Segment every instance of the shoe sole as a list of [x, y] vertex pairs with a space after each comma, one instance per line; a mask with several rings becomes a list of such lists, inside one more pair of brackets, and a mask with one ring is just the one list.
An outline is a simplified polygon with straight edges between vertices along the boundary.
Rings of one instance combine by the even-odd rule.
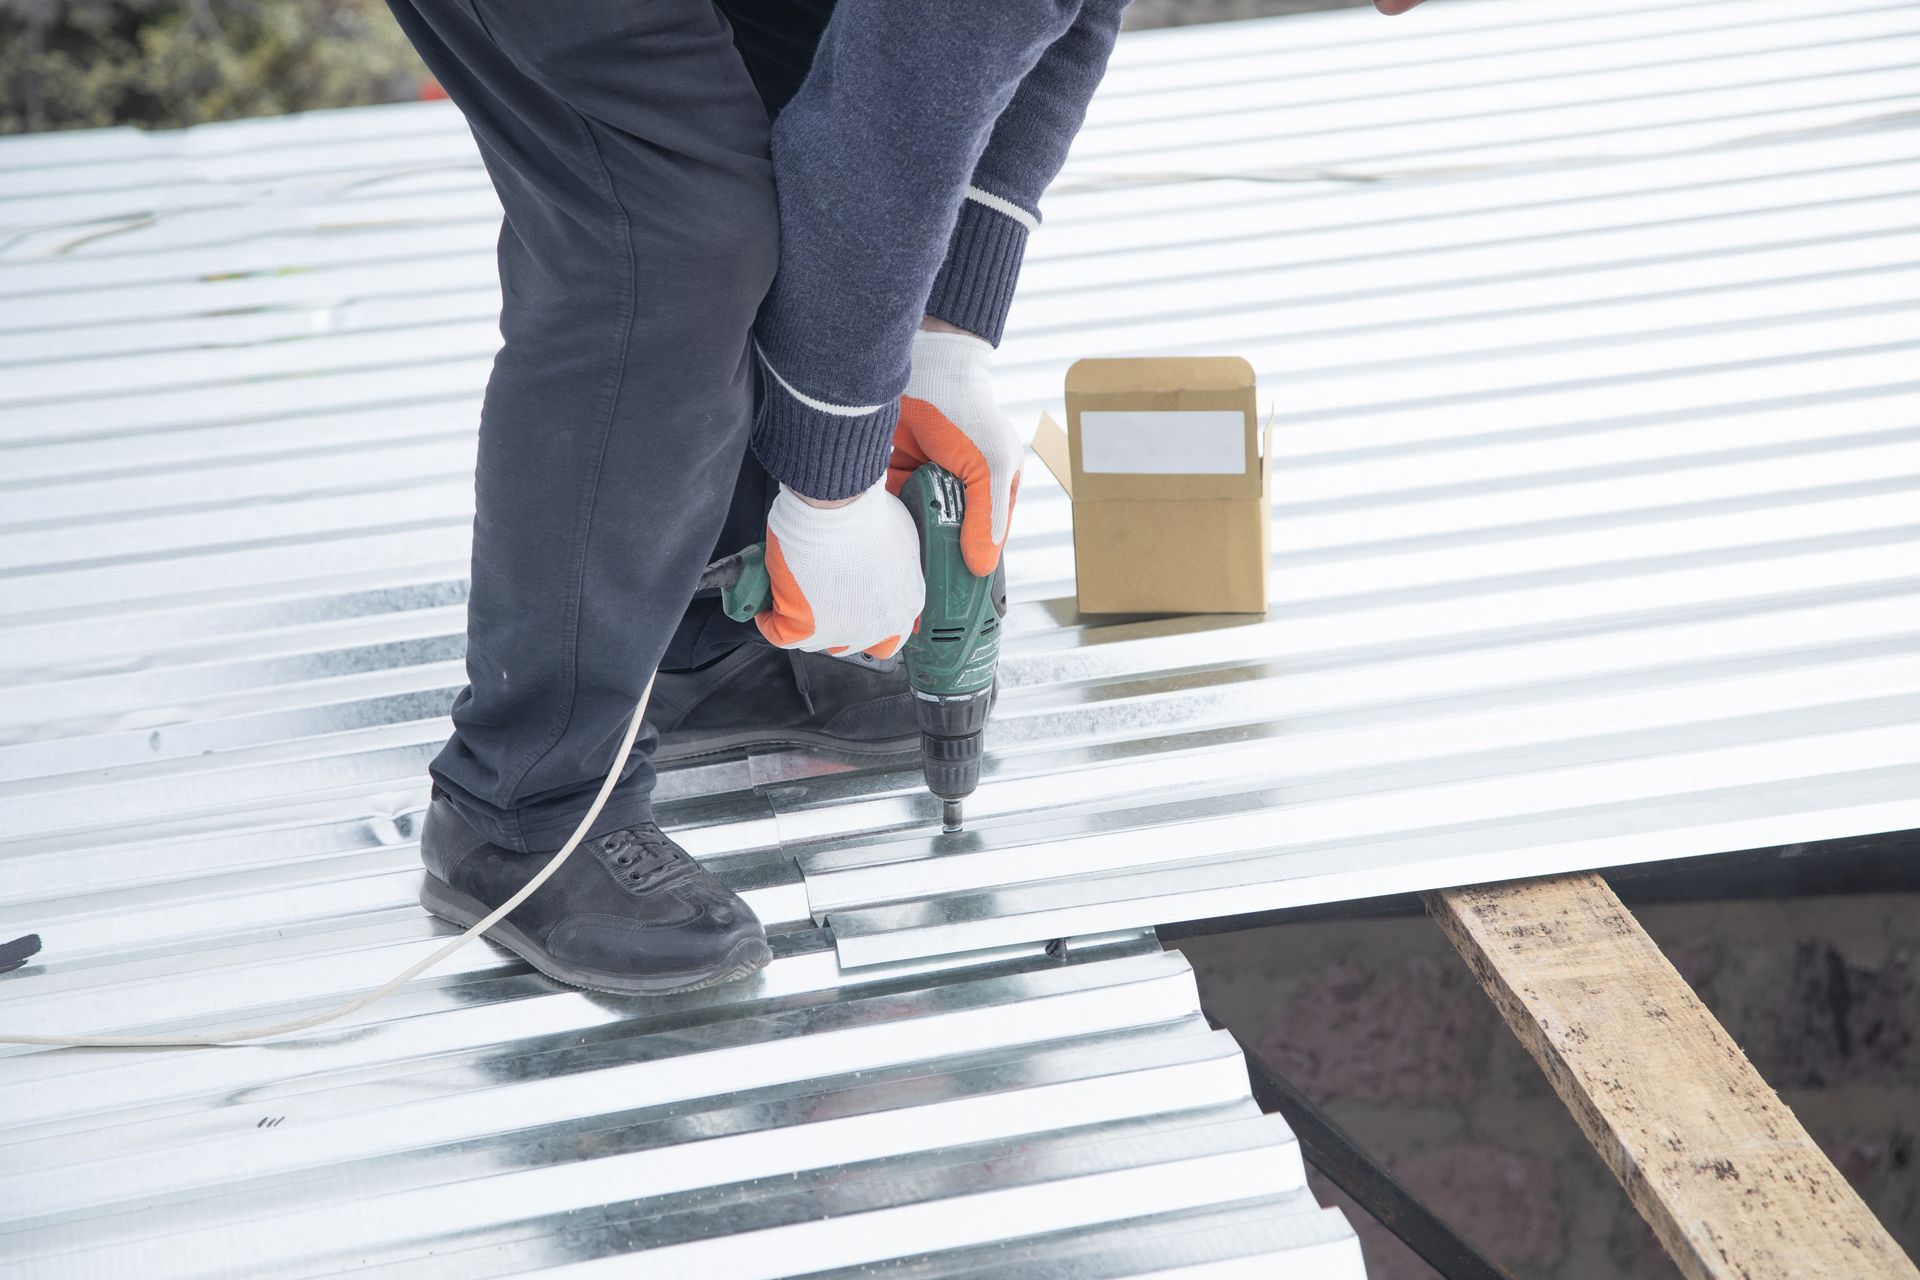
[[797, 747], [828, 750], [838, 754], [862, 757], [894, 756], [915, 750], [920, 743], [917, 732], [899, 738], [874, 741], [851, 740], [802, 730], [784, 730], [771, 735], [765, 730], [717, 734], [672, 744], [662, 743], [656, 749], [652, 758], [657, 763], [674, 763], [750, 747]]
[[[674, 974], [634, 975], [595, 970], [556, 958], [510, 922], [503, 920], [481, 935], [513, 951], [542, 974], [564, 984], [603, 993], [657, 995], [694, 991], [744, 978], [766, 966], [773, 957], [769, 946], [762, 938], [743, 938], [719, 963], [704, 970]], [[440, 881], [430, 873], [424, 876], [418, 901], [434, 916], [465, 929], [489, 915], [492, 908]]]

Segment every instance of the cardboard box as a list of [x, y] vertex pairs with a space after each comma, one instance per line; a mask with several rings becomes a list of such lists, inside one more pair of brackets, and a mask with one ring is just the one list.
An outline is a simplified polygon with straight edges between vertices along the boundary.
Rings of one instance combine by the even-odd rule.
[[1066, 428], [1044, 413], [1032, 444], [1071, 498], [1079, 609], [1086, 613], [1264, 613], [1268, 606], [1268, 555], [1271, 506], [1266, 460], [1271, 456], [1271, 432], [1258, 427], [1254, 371], [1239, 357], [1081, 358], [1066, 376]]

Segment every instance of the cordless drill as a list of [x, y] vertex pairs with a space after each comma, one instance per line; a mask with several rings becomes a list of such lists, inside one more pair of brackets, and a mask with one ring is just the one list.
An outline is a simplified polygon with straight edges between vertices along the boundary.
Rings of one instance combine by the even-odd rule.
[[[963, 485], [955, 476], [931, 462], [913, 472], [899, 494], [914, 520], [919, 537], [926, 596], [919, 622], [904, 646], [904, 656], [921, 735], [921, 761], [926, 786], [942, 801], [944, 830], [957, 832], [963, 823], [962, 801], [978, 787], [984, 728], [994, 698], [1001, 625], [1006, 606], [1004, 560], [988, 578], [972, 574], [961, 553], [960, 533], [965, 501]], [[772, 591], [764, 560], [764, 544], [756, 544], [710, 565], [698, 585], [721, 588], [723, 610], [735, 620], [745, 621], [772, 606]]]

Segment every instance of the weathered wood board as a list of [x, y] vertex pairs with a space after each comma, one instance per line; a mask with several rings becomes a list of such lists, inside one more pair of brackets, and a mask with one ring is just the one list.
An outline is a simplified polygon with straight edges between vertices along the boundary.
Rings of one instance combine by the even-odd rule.
[[1683, 1271], [1694, 1280], [1771, 1280], [1796, 1276], [1852, 1280], [1920, 1276], [1914, 1266], [1601, 877], [1586, 874], [1428, 893], [1427, 906]]

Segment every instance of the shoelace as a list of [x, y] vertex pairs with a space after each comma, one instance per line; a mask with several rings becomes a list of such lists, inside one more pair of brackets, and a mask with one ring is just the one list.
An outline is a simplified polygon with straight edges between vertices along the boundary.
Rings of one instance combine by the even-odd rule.
[[608, 859], [616, 870], [616, 875], [632, 888], [643, 891], [658, 887], [694, 864], [677, 846], [663, 836], [655, 836], [636, 828], [623, 828], [604, 837], [603, 848], [612, 856]]

